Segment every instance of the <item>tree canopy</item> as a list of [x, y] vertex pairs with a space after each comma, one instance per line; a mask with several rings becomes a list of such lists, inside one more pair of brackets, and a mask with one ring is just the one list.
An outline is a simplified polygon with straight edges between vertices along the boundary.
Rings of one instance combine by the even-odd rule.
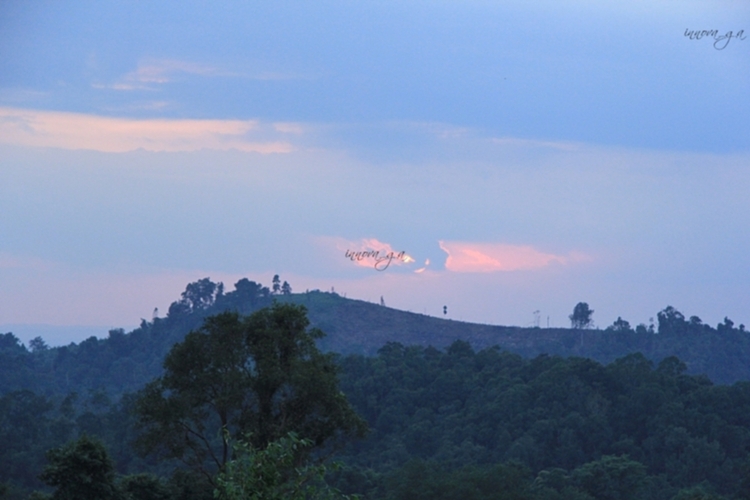
[[324, 335], [319, 329], [309, 330], [305, 307], [288, 304], [276, 304], [245, 317], [231, 311], [208, 317], [200, 329], [190, 333], [170, 351], [164, 362], [165, 373], [145, 387], [138, 395], [135, 406], [142, 433], [137, 441], [142, 451], [179, 459], [210, 479], [230, 458], [229, 438], [250, 435], [251, 444], [260, 450], [292, 431], [309, 440], [316, 446], [321, 446], [342, 435], [362, 435], [367, 428], [338, 389], [337, 368], [332, 355], [323, 355], [315, 345], [315, 339]]
[[118, 498], [115, 482], [114, 467], [102, 443], [83, 435], [77, 440], [63, 447], [50, 450], [47, 454], [49, 462], [40, 477], [47, 484], [56, 488], [51, 500], [114, 500]]
[[584, 302], [579, 302], [575, 307], [573, 313], [569, 317], [572, 328], [580, 329], [589, 327], [592, 323], [592, 316], [594, 311], [590, 309], [588, 304]]

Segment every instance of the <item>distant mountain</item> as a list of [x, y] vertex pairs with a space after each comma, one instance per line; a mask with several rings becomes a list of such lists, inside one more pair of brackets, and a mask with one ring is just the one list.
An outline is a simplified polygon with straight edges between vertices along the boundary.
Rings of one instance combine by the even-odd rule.
[[162, 360], [171, 347], [190, 331], [199, 328], [205, 317], [228, 310], [247, 314], [278, 301], [305, 305], [312, 324], [327, 334], [320, 342], [321, 349], [344, 354], [373, 355], [389, 342], [443, 348], [458, 340], [468, 341], [475, 350], [496, 346], [525, 357], [534, 357], [542, 354], [584, 357], [607, 363], [631, 353], [640, 352], [656, 363], [669, 356], [676, 356], [686, 363], [690, 374], [705, 374], [715, 383], [728, 384], [740, 380], [750, 380], [750, 336], [742, 324], [736, 329], [730, 319], [714, 328], [704, 324], [695, 316], [688, 319], [669, 306], [658, 314], [660, 327], [648, 329], [642, 325], [634, 330], [622, 319], [606, 330], [589, 330], [526, 328], [475, 324], [427, 316], [342, 297], [334, 293], [316, 291], [294, 294], [274, 294], [267, 288], [246, 279], [240, 280], [233, 291], [225, 293], [221, 283], [213, 283], [207, 278], [187, 285], [180, 299], [172, 304], [166, 317], [142, 322], [140, 327], [128, 333], [121, 330], [111, 330], [107, 339], [90, 338], [78, 344], [49, 348], [41, 342], [30, 342], [30, 349], [25, 348], [12, 333], [0, 334], [0, 395], [20, 388], [48, 394], [64, 394], [102, 388], [115, 395], [136, 390], [161, 373]]

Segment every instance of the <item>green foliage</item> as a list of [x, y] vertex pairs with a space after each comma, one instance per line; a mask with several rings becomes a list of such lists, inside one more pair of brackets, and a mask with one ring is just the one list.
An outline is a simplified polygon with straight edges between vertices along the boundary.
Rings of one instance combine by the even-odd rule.
[[151, 474], [146, 474], [142, 473], [125, 476], [118, 480], [118, 487], [122, 494], [123, 500], [171, 500], [171, 495], [168, 488], [162, 482], [159, 478]]
[[50, 500], [51, 496], [48, 494], [41, 492], [37, 491], [33, 491], [27, 498], [27, 500]]
[[409, 462], [386, 478], [386, 494], [383, 496], [389, 500], [531, 500], [532, 496], [530, 489], [530, 473], [527, 467], [517, 463], [498, 464], [481, 466], [469, 465], [456, 469], [449, 469], [434, 462], [416, 460]]
[[[162, 374], [162, 360], [174, 345], [222, 311], [235, 311], [242, 328], [250, 328], [245, 315], [273, 302], [308, 305], [310, 321], [331, 335], [311, 340], [319, 347], [346, 352], [372, 353], [383, 347], [375, 358], [356, 356], [342, 359], [342, 389], [374, 428], [370, 439], [352, 446], [339, 456], [349, 464], [332, 476], [341, 490], [380, 499], [393, 494], [410, 462], [428, 463], [429, 476], [444, 487], [437, 494], [455, 490], [442, 480], [461, 475], [468, 486], [474, 473], [516, 459], [538, 478], [532, 482], [533, 498], [589, 498], [578, 470], [609, 457], [624, 457], [646, 467], [639, 498], [657, 500], [697, 491], [732, 498], [750, 498], [747, 468], [750, 444], [750, 385], [715, 386], [706, 378], [686, 374], [706, 372], [714, 382], [727, 383], [750, 378], [750, 335], [727, 318], [714, 328], [669, 306], [659, 313], [659, 334], [641, 324], [634, 330], [620, 317], [607, 330], [527, 329], [467, 324], [398, 311], [317, 291], [301, 294], [273, 294], [263, 286], [243, 278], [229, 294], [206, 278], [190, 284], [165, 319], [156, 317], [130, 333], [113, 328], [106, 339], [90, 338], [76, 345], [44, 349], [42, 342], [31, 342], [29, 351], [11, 334], [0, 335], [0, 478], [8, 485], [7, 498], [25, 499], [31, 489], [42, 487], [37, 478], [44, 465], [44, 452], [84, 433], [103, 439], [122, 473], [149, 471], [166, 477], [175, 470], [175, 462], [139, 458], [130, 450], [133, 396], [123, 395]], [[309, 430], [322, 434], [326, 423], [314, 422], [324, 411], [317, 406], [311, 419], [292, 422], [299, 406], [276, 404], [291, 394], [307, 394], [312, 401], [316, 388], [302, 390], [307, 375], [325, 366], [337, 377], [333, 359], [320, 354], [320, 364], [308, 362], [293, 381], [279, 385], [279, 364], [265, 364], [263, 381], [241, 391], [248, 413], [226, 405], [228, 428], [236, 436], [240, 429], [253, 429], [253, 440], [265, 435], [273, 442], [292, 429], [309, 438]], [[189, 406], [201, 398], [196, 391], [163, 407], [165, 419], [193, 408], [205, 440], [183, 441], [186, 461], [200, 462], [208, 476], [178, 470], [165, 485], [171, 498], [187, 500], [210, 498], [214, 490], [208, 479], [222, 463], [221, 415], [209, 404]], [[178, 363], [184, 368], [202, 358], [215, 375], [201, 378], [196, 371], [182, 370], [205, 388], [220, 388], [226, 400], [234, 401], [232, 369], [195, 352], [218, 353], [231, 359], [238, 352], [283, 352], [261, 334], [256, 344], [241, 340], [227, 348], [202, 341]], [[273, 394], [270, 414], [260, 415], [260, 394]], [[430, 343], [446, 351], [385, 342], [396, 339], [423, 345]], [[530, 359], [494, 349], [474, 351], [497, 343]], [[540, 479], [548, 473], [564, 482], [554, 488]], [[426, 479], [414, 473], [410, 484], [415, 492]], [[316, 383], [321, 393], [340, 397], [339, 391]], [[609, 366], [578, 358], [564, 359], [554, 355], [592, 357]], [[163, 440], [153, 448], [172, 457]], [[165, 389], [156, 400], [168, 400], [176, 393]], [[245, 367], [251, 373], [258, 368], [249, 356]], [[254, 450], [264, 450], [262, 443], [253, 442]], [[260, 328], [274, 331], [273, 321]], [[208, 449], [220, 458], [214, 463]]]
[[378, 349], [389, 341], [446, 348], [456, 339], [470, 340], [474, 350], [498, 345], [528, 358], [542, 354], [589, 357], [605, 364], [633, 352], [641, 352], [655, 363], [668, 356], [677, 356], [688, 365], [690, 373], [705, 373], [717, 384], [750, 379], [750, 337], [741, 324], [738, 328], [728, 319], [714, 329], [693, 315], [689, 321], [679, 321], [681, 313], [669, 307], [660, 313], [668, 322], [675, 318], [675, 328], [663, 326], [664, 332], [675, 331], [678, 335], [654, 335], [644, 324], [628, 331], [624, 323], [611, 325], [615, 332], [587, 331], [583, 333], [561, 328], [529, 329], [464, 323], [384, 308], [362, 301], [346, 299], [335, 294], [316, 291], [301, 294], [273, 295], [268, 288], [244, 278], [235, 283], [235, 290], [224, 294], [223, 285], [204, 278], [187, 285], [180, 299], [173, 304], [166, 318], [154, 317], [151, 322], [143, 320], [140, 327], [128, 333], [115, 329], [104, 339], [90, 338], [78, 344], [46, 349], [26, 348], [10, 333], [0, 335], [0, 395], [16, 390], [27, 389], [37, 393], [65, 395], [71, 392], [84, 393], [91, 389], [104, 388], [115, 400], [127, 391], [136, 391], [162, 373], [162, 361], [174, 344], [183, 340], [188, 331], [199, 329], [206, 317], [227, 311], [249, 314], [271, 304], [274, 299], [284, 303], [304, 304], [309, 310], [309, 318], [312, 324], [326, 331], [327, 336], [316, 341], [321, 350], [349, 354], [375, 355]]
[[183, 342], [175, 345], [164, 361], [165, 373], [140, 392], [135, 404], [142, 432], [139, 443], [143, 451], [179, 459], [210, 478], [225, 465], [230, 456], [228, 437], [251, 434], [253, 446], [262, 449], [292, 430], [313, 440], [315, 446], [321, 446], [341, 435], [362, 435], [366, 425], [354, 412], [337, 386], [337, 368], [331, 356], [319, 353], [313, 340], [323, 335], [319, 330], [306, 330], [309, 324], [304, 307], [285, 304], [277, 304], [245, 318], [235, 313], [224, 313], [207, 318], [200, 330], [188, 334]]
[[45, 468], [40, 477], [46, 484], [56, 488], [51, 497], [52, 500], [115, 500], [121, 498], [115, 485], [114, 468], [104, 446], [98, 441], [84, 435], [77, 440], [61, 448], [53, 449], [46, 453], [49, 463]]
[[630, 460], [625, 456], [603, 456], [601, 459], [585, 464], [572, 472], [572, 479], [580, 489], [598, 500], [635, 500], [640, 498], [639, 493], [646, 476], [646, 467], [641, 463]]
[[168, 485], [171, 495], [171, 500], [213, 500], [214, 485], [211, 484], [206, 477], [196, 474], [194, 472], [181, 469], [176, 469], [172, 475]]
[[346, 499], [350, 498], [325, 484], [326, 465], [300, 464], [299, 459], [302, 451], [313, 447], [313, 442], [308, 439], [301, 439], [292, 431], [285, 436], [268, 443], [265, 449], [257, 449], [250, 444], [249, 440], [233, 443], [235, 458], [228, 462], [216, 478], [215, 498], [222, 500], [311, 500]]
[[[412, 484], [406, 491], [419, 491], [420, 476], [427, 483], [434, 480], [426, 473], [414, 473], [412, 483], [404, 480], [384, 487], [382, 482], [415, 459], [424, 463], [435, 462], [440, 478], [470, 464], [480, 467], [516, 460], [538, 475], [536, 494], [541, 498], [670, 498], [679, 490], [708, 480], [721, 495], [735, 495], [745, 490], [743, 466], [750, 451], [750, 384], [744, 383], [731, 387], [714, 386], [703, 377], [684, 375], [685, 365], [677, 358], [666, 358], [657, 368], [641, 354], [628, 355], [607, 366], [586, 359], [543, 356], [530, 360], [494, 349], [475, 352], [463, 342], [457, 342], [446, 351], [388, 343], [375, 358], [353, 357], [343, 358], [342, 386], [353, 406], [370, 422], [372, 436], [345, 451], [340, 458], [352, 468], [372, 469], [381, 475], [376, 491], [392, 491], [397, 485]], [[342, 476], [336, 485], [346, 492], [365, 482], [353, 476]], [[539, 478], [560, 469], [564, 480], [554, 487]]]
[[726, 498], [714, 493], [700, 485], [693, 487], [684, 489], [679, 491], [671, 500], [723, 500]]

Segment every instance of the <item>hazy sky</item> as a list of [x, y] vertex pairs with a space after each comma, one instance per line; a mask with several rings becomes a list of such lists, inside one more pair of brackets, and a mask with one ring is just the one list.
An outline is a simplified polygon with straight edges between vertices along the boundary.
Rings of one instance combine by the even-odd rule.
[[[276, 272], [297, 291], [319, 288], [412, 311], [453, 318], [494, 324], [531, 325], [537, 310], [541, 326], [565, 326], [576, 302], [589, 302], [597, 325], [605, 328], [620, 316], [634, 324], [645, 323], [667, 304], [714, 325], [727, 315], [738, 324], [750, 320], [750, 3], [722, 1], [547, 1], [209, 2], [17, 1], [0, 2], [0, 332], [12, 330], [24, 340], [40, 332], [52, 345], [105, 333], [109, 327], [132, 328], [158, 308], [163, 313], [189, 282], [205, 277], [231, 285], [245, 276], [268, 285]], [[347, 252], [406, 252], [384, 269], [369, 253], [347, 259]]]

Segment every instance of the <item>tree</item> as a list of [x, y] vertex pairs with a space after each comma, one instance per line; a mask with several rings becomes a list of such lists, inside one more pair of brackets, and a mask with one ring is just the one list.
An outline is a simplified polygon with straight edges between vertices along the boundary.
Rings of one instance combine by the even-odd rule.
[[301, 465], [297, 464], [298, 450], [312, 447], [313, 442], [308, 439], [300, 439], [295, 433], [291, 432], [285, 436], [268, 444], [265, 449], [256, 449], [246, 441], [239, 441], [233, 445], [235, 458], [228, 462], [216, 479], [215, 497], [221, 500], [286, 500], [339, 499], [344, 500], [350, 498], [327, 486], [325, 482], [326, 466], [322, 464], [315, 465], [309, 464]]
[[630, 325], [628, 321], [624, 320], [618, 316], [617, 320], [609, 327], [607, 327], [607, 330], [618, 332], [629, 332], [632, 330]]
[[181, 295], [181, 299], [171, 304], [168, 311], [167, 317], [172, 318], [186, 315], [195, 312], [206, 310], [213, 305], [217, 299], [223, 296], [223, 283], [219, 282], [218, 284], [211, 281], [210, 278], [204, 278], [187, 285], [185, 290]]
[[215, 306], [215, 311], [225, 311], [227, 310], [236, 311], [241, 314], [247, 314], [255, 311], [263, 307], [269, 306], [273, 302], [269, 288], [265, 287], [258, 283], [251, 281], [246, 278], [242, 278], [234, 284], [235, 290], [227, 293], [217, 299]]
[[289, 432], [296, 432], [320, 447], [339, 437], [364, 434], [366, 425], [356, 414], [338, 388], [337, 367], [331, 355], [319, 353], [314, 340], [324, 335], [319, 329], [307, 330], [309, 324], [304, 307], [290, 304], [276, 304], [246, 317], [229, 312], [207, 318], [200, 330], [190, 333], [169, 352], [164, 362], [164, 375], [147, 385], [137, 396], [135, 408], [142, 434], [137, 441], [141, 451], [179, 459], [211, 480], [215, 472], [223, 468], [231, 454], [229, 438], [251, 434], [251, 445], [261, 450]]
[[731, 333], [733, 329], [734, 325], [734, 322], [732, 321], [727, 317], [725, 317], [723, 323], [719, 323], [717, 326], [717, 332], [721, 334], [722, 333]]
[[182, 294], [182, 300], [189, 306], [191, 311], [196, 311], [206, 309], [212, 305], [220, 291], [223, 292], [223, 283], [213, 283], [208, 277], [186, 285], [186, 289]]
[[291, 287], [287, 281], [284, 281], [281, 287], [281, 293], [284, 295], [291, 295], [292, 291]]
[[29, 347], [32, 352], [37, 352], [47, 350], [50, 348], [48, 346], [41, 336], [38, 336], [29, 341]]
[[639, 462], [631, 460], [626, 456], [614, 456], [604, 455], [601, 459], [587, 463], [576, 469], [571, 474], [572, 478], [579, 488], [597, 500], [608, 500], [633, 499], [638, 498], [639, 491], [644, 485], [644, 480], [646, 476], [646, 467]]
[[120, 490], [126, 500], [168, 500], [171, 498], [170, 493], [167, 488], [158, 477], [150, 474], [141, 473], [125, 476], [120, 478], [118, 484]]
[[112, 463], [103, 444], [84, 435], [77, 440], [61, 448], [49, 450], [47, 456], [49, 462], [39, 478], [48, 485], [57, 488], [50, 499], [55, 500], [111, 500], [121, 498], [114, 482], [115, 477]]
[[578, 329], [589, 328], [592, 324], [592, 319], [591, 317], [594, 311], [590, 309], [588, 304], [584, 302], [579, 302], [574, 309], [573, 314], [569, 315], [569, 318], [571, 322], [571, 328]]
[[658, 333], [661, 335], [683, 334], [687, 329], [688, 324], [683, 314], [671, 306], [668, 306], [657, 314], [658, 322]]
[[700, 485], [689, 488], [681, 489], [673, 498], [673, 500], [722, 500], [725, 498], [707, 490], [701, 485]]
[[281, 289], [280, 284], [280, 279], [278, 274], [275, 274], [272, 280], [272, 288], [273, 294], [279, 294]]

